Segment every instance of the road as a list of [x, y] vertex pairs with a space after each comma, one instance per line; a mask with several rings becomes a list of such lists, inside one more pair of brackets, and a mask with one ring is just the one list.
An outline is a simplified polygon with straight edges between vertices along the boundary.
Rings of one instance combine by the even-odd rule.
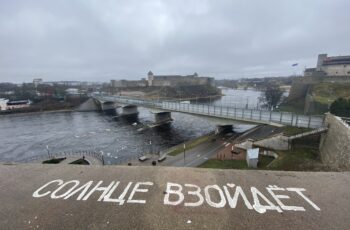
[[197, 167], [202, 164], [206, 161], [214, 156], [221, 150], [226, 147], [228, 147], [228, 143], [233, 139], [231, 138], [224, 138], [220, 136], [216, 136], [216, 141], [208, 141], [197, 146], [189, 150], [186, 150], [185, 157], [184, 159], [184, 153], [181, 153], [175, 156], [168, 156], [167, 158], [161, 165], [167, 166], [184, 167]]

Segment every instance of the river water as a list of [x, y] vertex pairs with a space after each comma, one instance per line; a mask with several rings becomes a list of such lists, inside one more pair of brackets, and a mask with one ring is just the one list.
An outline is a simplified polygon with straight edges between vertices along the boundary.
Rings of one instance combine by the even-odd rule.
[[[99, 112], [81, 112], [49, 113], [27, 114], [5, 115], [0, 117], [0, 161], [15, 161], [38, 155], [43, 155], [47, 154], [47, 145], [51, 153], [79, 151], [81, 150], [98, 151], [103, 151], [107, 164], [115, 164], [144, 153], [161, 151], [190, 139], [195, 138], [215, 130], [218, 120], [204, 117], [180, 113], [172, 113], [173, 123], [168, 126], [149, 129], [145, 129], [145, 124], [154, 120], [154, 116], [148, 108], [138, 107], [139, 113], [137, 122], [123, 119], [117, 120], [110, 116], [105, 115]], [[218, 105], [227, 103], [227, 101], [233, 102], [232, 97], [238, 97], [237, 101], [245, 101], [249, 100], [252, 104], [256, 103], [260, 93], [256, 91], [246, 90], [226, 90], [222, 92], [227, 95], [217, 100], [210, 102]], [[235, 122], [234, 130], [237, 132], [242, 132], [252, 127], [252, 125], [242, 124]]]

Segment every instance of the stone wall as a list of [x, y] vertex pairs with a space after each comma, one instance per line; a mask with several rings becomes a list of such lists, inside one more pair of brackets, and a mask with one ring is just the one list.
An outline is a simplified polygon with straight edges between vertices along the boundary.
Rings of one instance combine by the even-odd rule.
[[100, 110], [100, 109], [96, 103], [95, 103], [94, 99], [90, 98], [75, 109], [77, 110], [75, 111], [84, 112], [92, 111], [96, 111]]
[[297, 99], [304, 98], [306, 96], [308, 89], [310, 85], [311, 84], [308, 84], [298, 80], [294, 81], [293, 80], [292, 86], [290, 90], [290, 92], [287, 100], [289, 101]]
[[288, 139], [289, 138], [281, 134], [277, 134], [277, 135], [260, 140], [254, 142], [253, 145], [255, 147], [259, 147], [268, 149], [279, 150], [286, 150], [290, 149], [290, 144]]
[[308, 115], [315, 114], [319, 114], [326, 113], [328, 110], [329, 112], [329, 105], [320, 103], [314, 100], [312, 96], [313, 95], [308, 94], [305, 96], [304, 113], [305, 114], [310, 114]]
[[339, 170], [350, 170], [350, 127], [343, 121], [340, 118], [328, 113], [327, 112], [325, 120], [327, 126], [328, 124], [328, 132], [322, 135], [320, 143], [320, 154], [322, 162], [332, 168]]

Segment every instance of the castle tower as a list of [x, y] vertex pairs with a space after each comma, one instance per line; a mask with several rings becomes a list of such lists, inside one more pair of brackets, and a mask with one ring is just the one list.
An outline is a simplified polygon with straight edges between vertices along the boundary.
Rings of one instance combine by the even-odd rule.
[[317, 69], [318, 71], [322, 70], [322, 66], [325, 59], [327, 59], [327, 54], [319, 54], [318, 57], [317, 65]]

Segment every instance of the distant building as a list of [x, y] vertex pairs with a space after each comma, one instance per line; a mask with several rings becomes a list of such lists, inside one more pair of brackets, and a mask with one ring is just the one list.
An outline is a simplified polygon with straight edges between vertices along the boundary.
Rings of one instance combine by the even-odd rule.
[[148, 73], [148, 85], [151, 86], [168, 86], [189, 85], [214, 85], [215, 83], [214, 78], [208, 77], [198, 77], [198, 76], [197, 72], [192, 75], [184, 75], [186, 76], [178, 75], [154, 75], [151, 70]]
[[327, 54], [319, 54], [316, 68], [309, 68], [305, 69], [304, 74], [304, 76], [350, 76], [350, 56], [338, 56], [328, 57]]
[[69, 95], [80, 95], [79, 89], [75, 88], [69, 88], [65, 90], [66, 94]]
[[140, 80], [111, 80], [111, 86], [114, 88], [140, 87], [155, 86], [168, 86], [191, 85], [210, 85], [214, 86], [215, 82], [214, 78], [208, 77], [199, 77], [197, 73], [195, 73], [192, 75], [184, 75], [186, 76], [178, 75], [155, 75], [150, 71], [149, 70], [147, 77], [147, 81], [144, 77]]
[[0, 98], [0, 111], [8, 110], [7, 109], [7, 104], [9, 100], [4, 98]]
[[34, 80], [33, 78], [33, 83], [36, 89], [38, 86], [39, 85], [43, 83], [43, 80], [40, 78], [35, 78]]
[[25, 108], [29, 107], [32, 102], [29, 100], [21, 100], [17, 101], [11, 101], [7, 102], [7, 106], [6, 110], [18, 109]]
[[115, 88], [119, 88], [134, 87], [146, 87], [148, 85], [146, 79], [142, 78], [144, 79], [138, 80], [111, 80], [111, 86]]

